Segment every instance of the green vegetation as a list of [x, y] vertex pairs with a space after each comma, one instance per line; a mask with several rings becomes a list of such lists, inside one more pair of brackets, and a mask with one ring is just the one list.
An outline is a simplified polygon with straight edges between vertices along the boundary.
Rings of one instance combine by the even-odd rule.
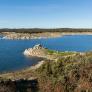
[[77, 54], [77, 52], [67, 52], [69, 51], [63, 52], [61, 50], [61, 52], [53, 50], [47, 50], [47, 53], [51, 55], [55, 55], [53, 54], [64, 56], [70, 55]]
[[56, 61], [51, 62], [49, 61], [45, 62], [40, 68], [36, 70], [36, 73], [38, 77], [40, 88], [42, 91], [40, 92], [92, 92], [92, 53], [89, 54], [91, 55], [87, 54], [82, 56], [83, 55], [77, 55], [73, 57], [68, 57], [60, 59]]

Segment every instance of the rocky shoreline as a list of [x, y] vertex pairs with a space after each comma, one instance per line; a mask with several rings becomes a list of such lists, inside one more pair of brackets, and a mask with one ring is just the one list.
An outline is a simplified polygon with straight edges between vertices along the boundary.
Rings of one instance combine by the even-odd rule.
[[22, 40], [28, 39], [26, 40], [33, 39], [37, 39], [46, 38], [50, 38], [61, 37], [61, 34], [58, 32], [54, 32], [48, 33], [50, 32], [37, 33], [23, 33], [9, 32], [2, 32], [1, 35], [3, 35], [3, 39], [8, 39], [15, 40], [13, 39]]
[[27, 39], [27, 40], [31, 39], [35, 39], [48, 38], [52, 38], [61, 37], [67, 35], [92, 35], [92, 32], [49, 32], [35, 33], [23, 33], [9, 32], [1, 32], [0, 35], [3, 35], [3, 38], [1, 39], [9, 39], [14, 40], [15, 39], [20, 40], [18, 39], [23, 40]]

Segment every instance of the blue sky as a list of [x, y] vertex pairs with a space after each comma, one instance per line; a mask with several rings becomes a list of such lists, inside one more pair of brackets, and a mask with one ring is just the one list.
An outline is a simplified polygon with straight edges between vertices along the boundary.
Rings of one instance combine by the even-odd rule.
[[92, 28], [92, 0], [0, 0], [0, 28], [65, 28]]

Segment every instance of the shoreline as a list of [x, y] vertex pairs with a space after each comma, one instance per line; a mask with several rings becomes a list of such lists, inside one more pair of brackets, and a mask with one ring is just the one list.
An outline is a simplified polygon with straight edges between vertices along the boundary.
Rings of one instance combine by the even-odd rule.
[[37, 39], [41, 39], [54, 38], [65, 36], [72, 35], [92, 35], [92, 32], [50, 32], [36, 33], [23, 33], [9, 32], [4, 32], [0, 33], [0, 35], [3, 35], [3, 38], [1, 39], [5, 39], [16, 40], [26, 40]]

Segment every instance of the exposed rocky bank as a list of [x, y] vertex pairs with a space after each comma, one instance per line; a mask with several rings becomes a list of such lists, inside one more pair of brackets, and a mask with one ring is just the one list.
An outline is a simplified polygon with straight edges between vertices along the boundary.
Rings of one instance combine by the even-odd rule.
[[2, 32], [1, 34], [3, 35], [3, 39], [13, 39], [11, 40], [15, 39], [19, 40], [18, 39], [24, 40], [25, 39], [35, 39], [48, 38], [60, 37], [61, 35], [61, 33], [59, 32], [50, 32], [36, 33], [23, 33], [9, 32]]
[[3, 39], [11, 39], [12, 40], [17, 39], [17, 40], [21, 39], [22, 40], [27, 39], [27, 40], [31, 39], [35, 39], [48, 38], [53, 38], [60, 37], [66, 35], [92, 35], [92, 32], [49, 32], [35, 33], [24, 33], [10, 32], [1, 32], [0, 35], [3, 35]]

